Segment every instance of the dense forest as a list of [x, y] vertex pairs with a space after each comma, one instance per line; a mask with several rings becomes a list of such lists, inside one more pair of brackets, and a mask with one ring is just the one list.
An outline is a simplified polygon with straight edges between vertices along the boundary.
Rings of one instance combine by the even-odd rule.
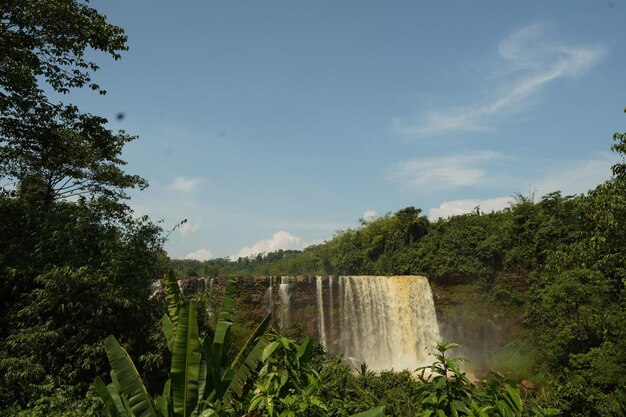
[[[626, 134], [616, 133], [611, 148], [621, 159], [604, 182], [584, 195], [564, 196], [557, 191], [540, 198], [516, 195], [507, 210], [485, 214], [479, 207], [469, 214], [431, 221], [413, 206], [338, 232], [331, 240], [300, 251], [279, 251], [236, 260], [218, 259], [204, 262], [169, 259], [163, 249], [165, 235], [158, 224], [145, 217], [137, 218], [128, 205], [127, 189], [147, 187], [146, 180], [123, 171], [122, 148], [136, 137], [109, 129], [105, 118], [81, 111], [76, 105], [62, 101], [70, 91], [83, 88], [105, 93], [90, 77], [99, 65], [86, 58], [92, 49], [119, 59], [128, 46], [124, 32], [87, 3], [75, 0], [0, 1], [0, 296], [0, 416], [240, 416], [380, 416], [548, 416], [623, 416], [626, 412], [626, 166]], [[427, 276], [433, 284], [474, 283], [495, 304], [518, 311], [526, 341], [533, 349], [531, 372], [543, 376], [536, 390], [519, 385], [523, 375], [492, 375], [481, 381], [469, 381], [454, 357], [455, 344], [441, 343], [429, 373], [373, 372], [365, 364], [356, 372], [309, 340], [297, 326], [278, 332], [263, 319], [247, 332], [239, 329], [234, 283], [219, 291], [183, 297], [174, 279], [191, 276], [289, 275], [416, 274]], [[151, 284], [165, 275], [166, 294], [150, 298]]]

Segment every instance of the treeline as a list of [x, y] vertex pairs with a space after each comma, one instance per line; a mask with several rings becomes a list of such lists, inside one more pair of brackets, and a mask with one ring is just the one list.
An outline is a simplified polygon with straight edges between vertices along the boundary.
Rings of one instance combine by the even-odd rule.
[[550, 252], [567, 246], [577, 241], [584, 224], [583, 203], [588, 196], [562, 196], [559, 191], [544, 196], [539, 202], [534, 202], [532, 197], [517, 195], [511, 198], [511, 206], [499, 212], [483, 213], [478, 206], [472, 213], [431, 221], [417, 208], [410, 207], [362, 223], [360, 227], [339, 232], [327, 242], [309, 247], [302, 251], [282, 250], [232, 261], [223, 258], [203, 261], [172, 259], [172, 265], [181, 276], [217, 276], [322, 274], [327, 275], [392, 275], [413, 274], [424, 275], [436, 281], [457, 281], [480, 280], [488, 284], [498, 273], [507, 272], [526, 275], [545, 262]]

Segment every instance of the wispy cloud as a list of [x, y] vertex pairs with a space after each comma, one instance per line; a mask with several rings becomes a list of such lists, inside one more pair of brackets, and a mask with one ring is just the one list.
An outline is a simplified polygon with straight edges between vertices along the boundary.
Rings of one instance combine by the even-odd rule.
[[420, 189], [433, 187], [452, 186], [458, 187], [475, 185], [485, 180], [486, 174], [485, 164], [502, 158], [500, 153], [491, 151], [477, 151], [466, 154], [441, 157], [413, 159], [396, 164], [388, 178], [410, 188], [416, 188]]
[[205, 179], [200, 177], [190, 178], [182, 176], [174, 178], [167, 188], [174, 191], [185, 193], [189, 193], [196, 192], [206, 183]]
[[208, 260], [213, 258], [213, 256], [212, 252], [208, 249], [204, 248], [201, 248], [196, 251], [192, 252], [189, 253], [184, 256], [184, 259], [192, 259], [202, 261]]
[[235, 254], [230, 256], [230, 258], [235, 260], [241, 257], [248, 257], [253, 255], [266, 253], [282, 249], [286, 250], [289, 249], [301, 249], [313, 243], [311, 242], [307, 242], [299, 237], [291, 235], [291, 234], [285, 231], [278, 231], [269, 239], [259, 241], [250, 246], [245, 247], [241, 249]]
[[482, 131], [492, 129], [492, 120], [524, 110], [537, 95], [551, 82], [558, 79], [579, 77], [595, 66], [604, 54], [604, 48], [600, 46], [569, 45], [549, 39], [546, 34], [547, 24], [534, 23], [514, 31], [499, 43], [497, 50], [500, 58], [500, 67], [491, 69], [490, 84], [483, 91], [487, 90], [492, 93], [483, 94], [468, 106], [430, 111], [412, 123], [400, 118], [392, 119], [392, 127], [399, 133], [421, 138], [454, 132]]
[[454, 215], [459, 215], [472, 212], [475, 208], [479, 207], [480, 211], [488, 213], [494, 211], [499, 211], [510, 206], [513, 199], [512, 197], [498, 197], [484, 200], [472, 199], [466, 199], [443, 202], [437, 207], [429, 209], [429, 219], [434, 221], [440, 218], [447, 218]]

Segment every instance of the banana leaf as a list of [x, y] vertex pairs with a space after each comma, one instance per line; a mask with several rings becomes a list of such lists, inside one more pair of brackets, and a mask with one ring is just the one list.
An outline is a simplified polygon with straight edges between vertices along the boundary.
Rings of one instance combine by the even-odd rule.
[[167, 314], [164, 314], [161, 320], [162, 328], [167, 341], [168, 350], [171, 352], [172, 351], [175, 338], [175, 332], [174, 327], [170, 319]]
[[221, 308], [216, 326], [213, 344], [224, 345], [227, 341], [233, 321], [236, 291], [236, 281], [231, 279], [227, 282], [223, 300]]
[[126, 400], [133, 415], [137, 417], [157, 417], [157, 413], [153, 402], [147, 391], [132, 361], [127, 353], [119, 344], [113, 336], [109, 336], [105, 341], [105, 348], [112, 370], [115, 376], [115, 381], [119, 387], [118, 390], [123, 401]]
[[225, 401], [230, 402], [233, 393], [238, 397], [242, 397], [243, 389], [252, 376], [261, 361], [262, 353], [270, 340], [263, 334], [271, 320], [271, 314], [268, 314], [251, 335], [230, 366], [225, 373], [221, 383], [227, 387], [224, 396]]
[[198, 379], [200, 370], [201, 350], [196, 313], [196, 305], [192, 302], [186, 302], [180, 306], [179, 317], [172, 353], [171, 380], [174, 413], [182, 417], [189, 417], [198, 404]]
[[178, 319], [178, 314], [179, 308], [182, 302], [182, 295], [177, 281], [174, 273], [171, 269], [164, 278], [165, 281], [166, 297], [168, 312], [169, 317], [173, 326], [174, 331], [175, 331]]
[[222, 385], [222, 376], [221, 372], [225, 356], [225, 352], [227, 352], [229, 347], [229, 337], [233, 320], [236, 291], [236, 281], [231, 279], [227, 283], [218, 319], [212, 344], [206, 338], [203, 344], [203, 349], [207, 363], [207, 372], [208, 376], [207, 380], [206, 393], [212, 393], [217, 398], [222, 398], [226, 386]]
[[102, 379], [98, 376], [96, 379], [94, 384], [97, 392], [104, 403], [108, 413], [112, 417], [124, 417], [129, 416], [125, 409], [119, 396], [119, 394], [116, 389], [112, 384], [107, 387], [104, 383]]

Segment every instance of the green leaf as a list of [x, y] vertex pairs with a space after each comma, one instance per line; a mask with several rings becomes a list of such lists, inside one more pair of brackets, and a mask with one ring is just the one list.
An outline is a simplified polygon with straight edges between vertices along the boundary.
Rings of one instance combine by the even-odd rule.
[[269, 342], [267, 335], [261, 335], [258, 339], [252, 350], [251, 350], [242, 364], [236, 368], [232, 368], [233, 375], [227, 389], [224, 397], [227, 401], [231, 399], [233, 394], [240, 398], [244, 395], [243, 389], [246, 385], [258, 367], [262, 360], [261, 358], [265, 348]]
[[98, 376], [95, 381], [95, 387], [97, 392], [104, 403], [108, 413], [112, 417], [124, 417], [128, 415], [124, 408], [118, 392], [112, 384], [108, 388], [104, 383], [100, 377]]
[[174, 413], [183, 417], [189, 417], [195, 408], [198, 402], [198, 379], [200, 370], [201, 352], [195, 303], [191, 302], [186, 302], [180, 307], [179, 318], [172, 354], [171, 376]]
[[132, 361], [127, 353], [119, 344], [113, 336], [109, 336], [105, 341], [105, 349], [115, 377], [114, 382], [119, 386], [118, 390], [123, 398], [127, 398], [128, 404], [133, 414], [137, 417], [157, 417], [157, 413], [152, 400], [148, 394], [144, 385]]
[[172, 351], [175, 337], [175, 332], [174, 327], [170, 319], [167, 314], [164, 314], [161, 320], [163, 332], [166, 338], [167, 342], [168, 349], [170, 352]]
[[258, 367], [261, 360], [261, 354], [268, 342], [267, 337], [263, 334], [270, 323], [272, 315], [268, 314], [252, 333], [231, 364], [224, 374], [222, 380], [222, 384], [227, 387], [225, 394], [225, 400], [230, 401], [234, 392], [239, 398], [242, 396], [244, 387]]
[[213, 344], [224, 345], [226, 341], [232, 325], [234, 313], [236, 290], [236, 281], [231, 279], [227, 283], [221, 308], [216, 326]]
[[313, 346], [312, 340], [308, 337], [306, 337], [302, 344], [297, 348], [297, 354], [296, 356], [300, 363], [302, 364], [306, 363], [310, 360]]
[[521, 414], [522, 410], [522, 404], [521, 399], [517, 391], [509, 385], [505, 384], [505, 388], [507, 391], [508, 395], [503, 396], [511, 409], [517, 414]]
[[155, 403], [156, 403], [156, 406], [162, 417], [169, 417], [170, 413], [169, 412], [169, 404], [167, 400], [164, 396], [157, 396]]
[[182, 295], [175, 276], [173, 270], [169, 270], [167, 274], [164, 277], [166, 293], [166, 297], [168, 312], [174, 331], [175, 331], [178, 319], [178, 313], [180, 305], [182, 301]]
[[380, 406], [361, 413], [355, 414], [349, 417], [384, 417], [384, 406]]
[[266, 346], [263, 351], [261, 359], [262, 361], [266, 361], [274, 352], [280, 345], [280, 341], [273, 341]]

